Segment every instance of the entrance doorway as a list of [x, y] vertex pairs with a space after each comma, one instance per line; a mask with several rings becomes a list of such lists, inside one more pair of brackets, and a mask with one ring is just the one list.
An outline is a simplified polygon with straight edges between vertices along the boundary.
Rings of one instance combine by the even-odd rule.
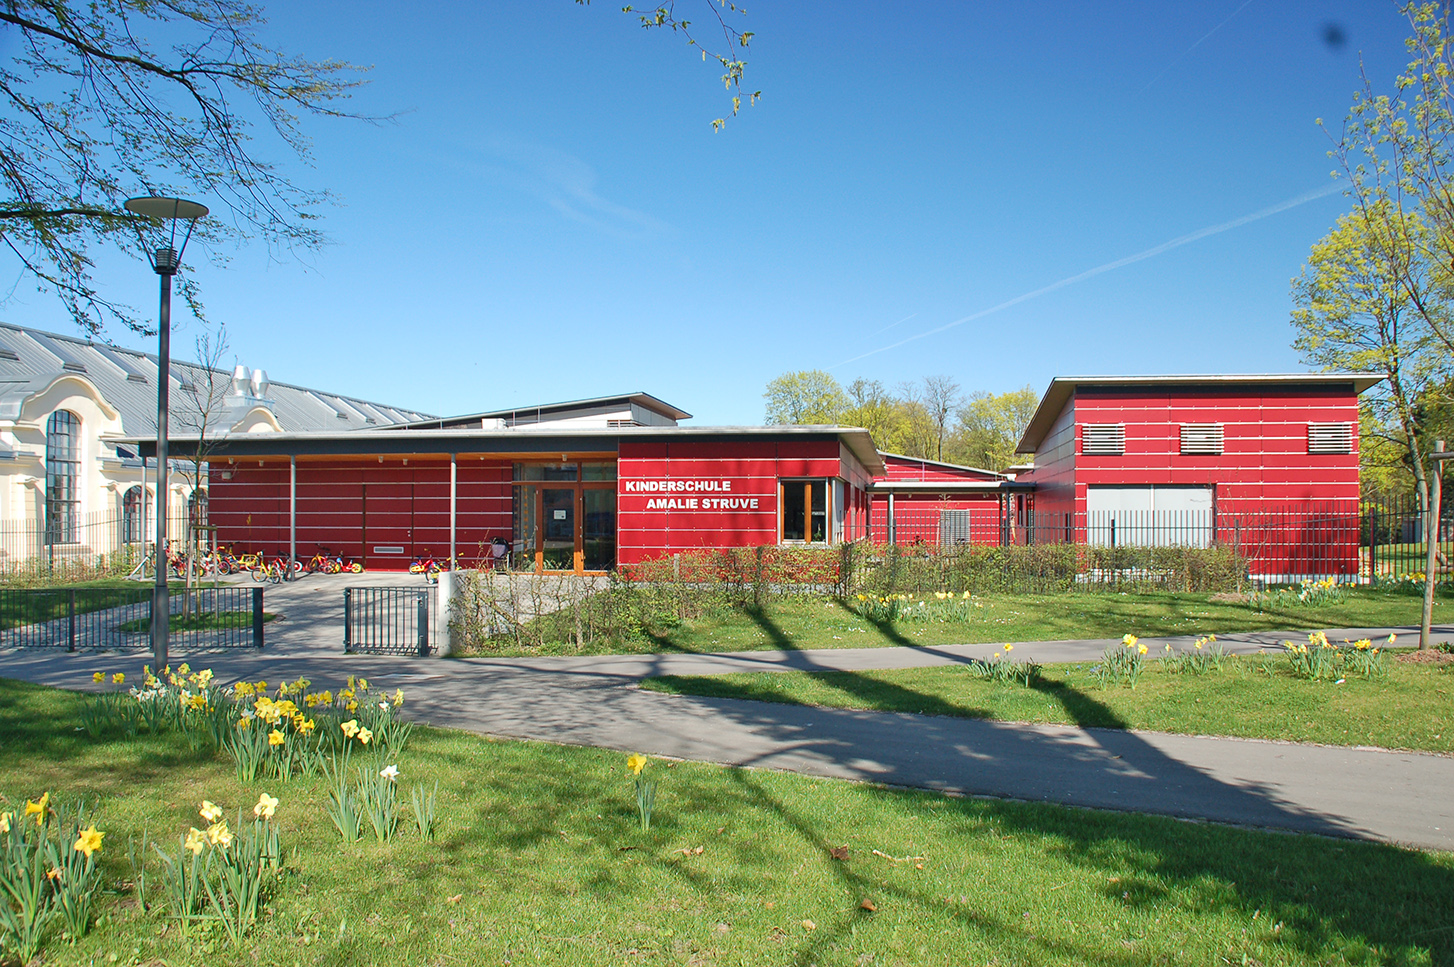
[[516, 464], [514, 471], [514, 531], [511, 558], [512, 569], [537, 572], [603, 572], [614, 568], [616, 559], [616, 468], [614, 463], [566, 463], [558, 464]]

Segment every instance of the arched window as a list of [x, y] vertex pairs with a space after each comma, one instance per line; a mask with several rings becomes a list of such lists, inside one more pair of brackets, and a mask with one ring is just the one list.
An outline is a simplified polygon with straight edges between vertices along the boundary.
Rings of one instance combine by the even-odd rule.
[[142, 516], [143, 512], [142, 486], [133, 486], [124, 493], [122, 506], [123, 516], [122, 538], [125, 543], [136, 543], [143, 540], [144, 521]]
[[81, 423], [78, 417], [69, 411], [59, 410], [50, 416], [47, 424], [46, 471], [46, 538], [48, 544], [76, 543], [77, 519], [79, 514], [80, 436]]

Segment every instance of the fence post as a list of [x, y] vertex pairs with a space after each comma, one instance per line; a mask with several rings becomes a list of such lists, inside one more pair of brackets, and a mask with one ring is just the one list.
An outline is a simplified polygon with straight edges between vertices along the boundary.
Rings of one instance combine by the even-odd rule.
[[419, 639], [418, 653], [420, 657], [427, 657], [429, 653], [429, 630], [428, 591], [419, 591], [417, 600]]
[[345, 587], [343, 591], [344, 615], [344, 653], [347, 654], [351, 653], [351, 593], [352, 589]]
[[263, 587], [255, 587], [251, 589], [252, 605], [252, 617], [253, 645], [260, 649], [264, 646], [264, 626]]
[[1370, 584], [1377, 584], [1377, 511], [1371, 509], [1368, 517], [1370, 577]]
[[70, 589], [68, 595], [68, 652], [76, 652], [76, 590]]

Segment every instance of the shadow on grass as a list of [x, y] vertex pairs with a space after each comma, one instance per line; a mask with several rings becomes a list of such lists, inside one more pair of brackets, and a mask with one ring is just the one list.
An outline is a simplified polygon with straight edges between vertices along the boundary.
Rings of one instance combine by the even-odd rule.
[[[950, 800], [946, 810], [976, 833], [1014, 838], [1076, 867], [1106, 900], [1154, 918], [1170, 904], [1243, 918], [1257, 937], [1242, 929], [1247, 955], [1256, 941], [1319, 963], [1345, 953], [1366, 954], [1379, 963], [1425, 963], [1454, 963], [1454, 930], [1446, 915], [1454, 901], [1454, 867], [1431, 856], [1387, 846], [1238, 830], [1166, 819], [998, 801]], [[1124, 951], [1107, 953], [1074, 943], [1044, 938], [1019, 917], [1004, 919], [900, 879], [885, 879], [884, 862], [860, 851], [830, 865], [843, 890], [843, 906], [835, 922], [814, 934], [795, 958], [798, 965], [817, 963], [852, 934], [856, 923], [874, 915], [859, 905], [862, 899], [897, 901], [940, 909], [978, 933], [991, 948], [1036, 962], [1041, 958], [1108, 965], [1129, 963]], [[836, 845], [832, 833], [774, 795], [751, 772], [733, 770], [730, 778], [754, 806], [779, 818], [800, 840], [805, 850], [827, 851]], [[844, 794], [882, 798], [905, 812], [942, 800], [923, 792], [858, 786]]]

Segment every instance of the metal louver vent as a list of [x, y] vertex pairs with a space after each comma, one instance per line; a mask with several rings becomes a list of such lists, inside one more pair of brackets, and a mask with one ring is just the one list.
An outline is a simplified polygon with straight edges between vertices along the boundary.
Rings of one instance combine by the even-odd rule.
[[1085, 424], [1082, 429], [1082, 453], [1088, 455], [1122, 455], [1125, 451], [1125, 436], [1123, 424]]
[[1352, 454], [1352, 424], [1347, 422], [1308, 423], [1308, 454]]
[[1180, 430], [1180, 454], [1219, 455], [1223, 453], [1224, 433], [1223, 424], [1182, 424]]

